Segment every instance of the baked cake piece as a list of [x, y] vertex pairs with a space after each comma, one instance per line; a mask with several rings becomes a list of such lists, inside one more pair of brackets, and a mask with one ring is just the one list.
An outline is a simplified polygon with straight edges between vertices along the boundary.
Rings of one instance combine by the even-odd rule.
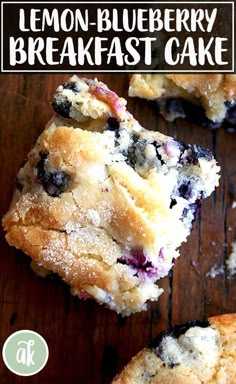
[[129, 91], [129, 96], [136, 96], [151, 100], [156, 100], [160, 111], [166, 120], [171, 121], [177, 118], [184, 118], [189, 121], [204, 127], [217, 128], [223, 126], [230, 132], [236, 131], [236, 74], [164, 74], [136, 74], [131, 77]]
[[220, 384], [234, 384], [236, 375], [236, 314], [229, 314], [209, 318], [209, 321], [192, 321], [180, 326], [176, 326], [161, 334], [154, 341], [149, 348], [145, 348], [133, 358], [119, 375], [113, 380], [112, 384]]
[[8, 243], [21, 249], [40, 265], [59, 274], [72, 287], [72, 293], [82, 298], [91, 297], [122, 314], [126, 315], [146, 309], [146, 300], [157, 300], [162, 291], [155, 283], [160, 278], [167, 275], [175, 259], [179, 254], [177, 249], [190, 233], [195, 213], [200, 206], [202, 200], [211, 194], [218, 182], [218, 166], [210, 151], [197, 145], [185, 144], [158, 132], [148, 131], [141, 126], [125, 108], [126, 101], [108, 89], [106, 85], [96, 80], [81, 79], [75, 76], [59, 87], [54, 96], [52, 104], [58, 115], [50, 122], [39, 138], [33, 150], [29, 153], [27, 162], [18, 175], [18, 186], [12, 205], [3, 222]]

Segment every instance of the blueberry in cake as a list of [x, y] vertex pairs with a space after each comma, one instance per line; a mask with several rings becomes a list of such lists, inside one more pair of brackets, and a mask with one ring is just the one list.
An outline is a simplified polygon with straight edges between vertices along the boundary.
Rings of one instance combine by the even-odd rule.
[[183, 118], [189, 121], [204, 127], [215, 129], [224, 126], [227, 131], [232, 132], [236, 131], [236, 74], [193, 74], [135, 74], [130, 78], [129, 96], [135, 96], [151, 100], [156, 100], [160, 112], [166, 120], [172, 121], [178, 118]]
[[236, 314], [229, 314], [212, 317], [207, 321], [191, 321], [181, 326], [176, 326], [165, 332], [159, 335], [149, 347], [144, 349], [133, 358], [119, 375], [113, 380], [112, 384], [209, 384], [220, 384], [224, 383], [231, 384], [235, 384], [236, 342]]
[[194, 217], [201, 204], [202, 200], [211, 194], [219, 180], [219, 168], [210, 151], [197, 145], [183, 143], [157, 132], [149, 131], [143, 128], [126, 109], [126, 101], [108, 89], [106, 85], [96, 80], [83, 79], [73, 76], [70, 80], [58, 88], [53, 98], [52, 105], [57, 114], [48, 124], [28, 156], [28, 160], [17, 176], [17, 187], [10, 210], [3, 219], [3, 225], [7, 233], [6, 238], [9, 244], [21, 249], [42, 267], [57, 273], [71, 286], [72, 293], [82, 298], [92, 298], [123, 315], [127, 315], [146, 309], [147, 300], [157, 300], [162, 291], [155, 283], [160, 278], [167, 275], [179, 253], [178, 248], [190, 233]]

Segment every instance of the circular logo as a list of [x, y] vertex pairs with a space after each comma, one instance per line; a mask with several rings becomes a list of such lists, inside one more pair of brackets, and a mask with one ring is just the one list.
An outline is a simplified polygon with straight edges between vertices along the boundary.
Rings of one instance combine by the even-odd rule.
[[47, 344], [43, 337], [39, 334], [33, 331], [29, 330], [21, 330], [16, 332], [9, 336], [5, 342], [3, 347], [2, 354], [3, 360], [8, 369], [14, 373], [21, 376], [30, 376], [35, 374], [41, 371], [47, 363], [49, 352]]

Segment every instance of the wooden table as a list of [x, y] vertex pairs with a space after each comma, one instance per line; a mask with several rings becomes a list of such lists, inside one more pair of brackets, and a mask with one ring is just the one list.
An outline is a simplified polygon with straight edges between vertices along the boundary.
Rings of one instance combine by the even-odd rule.
[[[160, 131], [188, 142], [200, 144], [212, 150], [222, 168], [220, 185], [216, 192], [204, 202], [201, 212], [194, 225], [193, 231], [187, 242], [180, 248], [181, 256], [177, 261], [170, 276], [161, 280], [160, 285], [166, 290], [157, 303], [151, 303], [148, 311], [123, 318], [92, 301], [83, 302], [70, 295], [69, 288], [57, 278], [42, 279], [34, 274], [29, 266], [29, 258], [20, 251], [8, 246], [1, 231], [0, 300], [0, 348], [11, 333], [21, 329], [31, 329], [43, 335], [49, 346], [50, 355], [46, 367], [39, 373], [34, 376], [26, 378], [14, 375], [0, 361], [0, 383], [59, 384], [79, 383], [84, 384], [108, 384], [116, 373], [158, 332], [175, 323], [182, 323], [190, 319], [201, 319], [217, 314], [236, 311], [236, 278], [227, 279], [227, 274], [222, 274], [213, 279], [206, 275], [212, 266], [224, 264], [236, 235], [236, 209], [232, 209], [232, 203], [236, 198], [236, 168], [235, 164], [236, 136], [222, 130], [212, 131], [188, 124], [180, 120], [174, 124], [168, 123], [158, 116], [153, 104], [142, 100], [128, 98], [128, 108], [145, 127]], [[1, 157], [1, 184], [0, 213], [1, 217], [8, 209], [14, 187], [16, 173], [51, 115], [52, 109], [49, 102], [52, 94], [56, 87], [67, 79], [68, 75], [1, 75], [0, 95], [1, 99], [0, 125], [1, 129], [0, 143]], [[104, 81], [120, 95], [127, 97], [128, 75], [98, 75], [99, 79]]]

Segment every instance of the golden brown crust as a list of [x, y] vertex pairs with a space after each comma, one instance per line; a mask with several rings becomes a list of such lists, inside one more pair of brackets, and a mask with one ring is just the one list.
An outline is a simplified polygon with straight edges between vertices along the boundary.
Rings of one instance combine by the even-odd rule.
[[224, 90], [226, 94], [226, 100], [232, 101], [233, 100], [236, 98], [236, 75], [234, 74], [226, 74], [224, 78]]
[[[130, 308], [130, 312], [138, 307], [143, 305], [144, 296], [140, 295], [141, 288], [138, 283], [138, 279], [133, 278], [125, 273], [125, 269], [118, 264], [110, 264], [111, 260], [106, 263], [103, 259], [103, 255], [98, 254], [101, 250], [100, 244], [97, 243], [97, 239], [91, 235], [90, 248], [90, 257], [83, 256], [84, 243], [78, 238], [76, 244], [70, 242], [66, 233], [60, 231], [44, 229], [39, 226], [26, 226], [12, 225], [7, 235], [7, 239], [10, 244], [16, 245], [16, 238], [18, 239], [17, 246], [27, 254], [33, 257], [35, 261], [42, 265], [48, 270], [52, 270], [62, 277], [72, 288], [72, 293], [76, 294], [79, 292], [83, 298], [83, 292], [87, 297], [94, 296], [103, 304], [104, 299], [102, 290], [111, 294], [106, 299], [108, 305], [112, 295], [115, 299], [116, 305], [120, 308]], [[105, 253], [105, 247], [110, 247], [109, 251], [113, 250], [113, 256], [115, 260], [117, 250], [111, 240], [103, 233], [103, 237], [99, 232], [99, 236]], [[86, 253], [89, 252], [88, 244], [86, 244]]]
[[[160, 358], [155, 354], [153, 350], [147, 348], [140, 352], [134, 357], [117, 377], [113, 380], [112, 384], [200, 384], [235, 384], [236, 364], [236, 314], [226, 314], [209, 318], [210, 328], [217, 333], [217, 343], [219, 347], [219, 353], [214, 365], [208, 368], [204, 367], [204, 360], [200, 361], [200, 365], [196, 365], [195, 369], [185, 362], [173, 367], [166, 366]], [[208, 354], [214, 352], [209, 349]], [[204, 374], [202, 376], [201, 370]]]

